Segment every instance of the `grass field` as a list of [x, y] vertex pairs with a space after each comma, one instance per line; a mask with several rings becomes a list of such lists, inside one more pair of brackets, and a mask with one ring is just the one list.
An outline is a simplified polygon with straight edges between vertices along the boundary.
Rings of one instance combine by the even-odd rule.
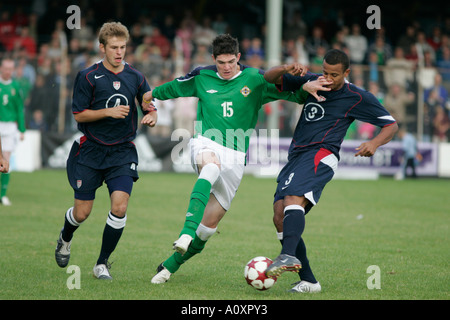
[[[109, 206], [106, 185], [99, 189], [92, 214], [74, 235], [70, 265], [77, 265], [81, 270], [80, 289], [68, 289], [67, 280], [72, 274], [58, 267], [54, 260], [54, 250], [66, 209], [73, 203], [71, 190], [63, 170], [44, 170], [31, 173], [12, 172], [9, 195], [13, 203], [11, 207], [0, 206], [0, 300], [110, 300], [372, 300], [448, 300], [450, 296], [450, 250], [449, 235], [450, 213], [450, 180], [426, 179], [396, 181], [390, 178], [382, 178], [376, 181], [354, 181], [334, 180], [328, 184], [318, 205], [307, 216], [304, 236], [312, 268], [322, 285], [322, 293], [301, 295], [286, 292], [299, 277], [292, 273], [284, 273], [272, 289], [261, 293], [247, 285], [243, 277], [244, 266], [253, 257], [262, 255], [274, 258], [279, 254], [280, 247], [272, 222], [272, 197], [276, 179], [260, 179], [246, 175], [231, 208], [203, 252], [185, 264], [165, 285], [152, 285], [150, 281], [158, 264], [172, 253], [171, 245], [181, 228], [190, 191], [196, 177], [190, 174], [156, 173], [141, 173], [141, 178], [135, 185], [129, 207], [127, 224], [120, 243], [111, 258], [113, 281], [100, 281], [92, 277], [92, 268], [98, 256], [102, 234]], [[381, 289], [368, 289], [367, 280], [372, 274], [367, 272], [368, 266], [379, 266]]]

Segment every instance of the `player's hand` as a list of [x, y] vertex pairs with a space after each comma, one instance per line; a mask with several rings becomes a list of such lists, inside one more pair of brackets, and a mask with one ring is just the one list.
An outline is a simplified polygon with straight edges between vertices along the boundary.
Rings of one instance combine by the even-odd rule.
[[152, 92], [153, 91], [148, 91], [143, 95], [142, 104], [142, 110], [145, 112], [153, 110], [155, 107], [152, 100], [153, 99]]
[[157, 121], [157, 112], [151, 112], [146, 115], [145, 115], [141, 121], [141, 124], [146, 125], [150, 127], [154, 127], [156, 125]]
[[364, 157], [370, 157], [374, 155], [376, 151], [377, 147], [376, 148], [375, 144], [370, 141], [362, 143], [359, 147], [358, 146], [355, 150], [359, 151], [355, 154], [355, 157], [359, 156]]
[[332, 90], [328, 87], [325, 86], [328, 85], [332, 84], [332, 81], [327, 81], [325, 77], [321, 76], [317, 80], [311, 81], [308, 82], [303, 85], [303, 90], [304, 90], [316, 98], [316, 100], [320, 102], [320, 101], [324, 100], [316, 93], [319, 91], [328, 91]]
[[286, 66], [285, 71], [290, 74], [296, 76], [305, 76], [308, 70], [307, 67], [299, 63], [293, 63], [291, 64]]
[[111, 108], [108, 108], [110, 118], [111, 117], [117, 119], [123, 119], [129, 114], [130, 108], [129, 106], [121, 105]]

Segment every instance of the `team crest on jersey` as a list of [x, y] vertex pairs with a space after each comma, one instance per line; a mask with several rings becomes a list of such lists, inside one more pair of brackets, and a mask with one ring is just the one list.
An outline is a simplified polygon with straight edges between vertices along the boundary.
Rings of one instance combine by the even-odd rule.
[[113, 86], [117, 91], [119, 89], [121, 85], [120, 81], [115, 81], [113, 82]]
[[244, 86], [240, 91], [243, 96], [244, 94], [244, 97], [247, 97], [251, 92], [251, 90], [246, 86]]
[[82, 185], [82, 180], [77, 180], [77, 188], [80, 188]]

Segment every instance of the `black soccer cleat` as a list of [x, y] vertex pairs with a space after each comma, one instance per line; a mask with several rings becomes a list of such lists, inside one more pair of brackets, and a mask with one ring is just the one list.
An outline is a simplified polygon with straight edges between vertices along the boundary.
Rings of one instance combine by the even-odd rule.
[[55, 260], [59, 267], [63, 268], [67, 266], [70, 258], [70, 250], [71, 242], [72, 241], [66, 242], [62, 239], [62, 235], [61, 232], [57, 241], [57, 245], [55, 251]]

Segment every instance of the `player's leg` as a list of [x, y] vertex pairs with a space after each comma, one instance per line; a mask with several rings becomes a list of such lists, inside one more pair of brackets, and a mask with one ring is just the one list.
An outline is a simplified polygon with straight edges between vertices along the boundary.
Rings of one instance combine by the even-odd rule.
[[196, 157], [196, 162], [198, 165], [199, 175], [191, 193], [185, 222], [183, 228], [180, 233], [180, 238], [174, 242], [173, 248], [179, 253], [184, 254], [189, 246], [202, 219], [209, 199], [212, 186], [216, 181], [220, 174], [220, 161], [213, 151], [206, 151], [199, 153]]
[[[81, 200], [75, 198], [74, 202], [74, 206], [68, 209], [65, 214], [64, 220], [64, 224], [57, 241], [57, 245], [55, 251], [55, 258], [58, 266], [62, 267], [66, 267], [69, 261], [70, 257], [70, 249], [73, 236], [74, 232], [76, 231], [83, 221], [85, 221], [89, 215], [92, 209], [94, 200]], [[90, 198], [94, 196], [88, 197]]]
[[70, 256], [70, 250], [72, 238], [74, 233], [78, 228], [82, 222], [86, 220], [90, 214], [92, 209], [96, 190], [102, 183], [102, 177], [101, 173], [89, 167], [78, 164], [77, 160], [80, 153], [80, 145], [79, 141], [75, 141], [69, 154], [66, 167], [68, 180], [74, 191], [74, 205], [65, 212], [64, 224], [57, 241], [57, 245], [55, 251], [55, 258], [59, 267], [64, 267], [68, 264]]
[[121, 237], [126, 224], [127, 216], [126, 214], [130, 195], [132, 190], [133, 182], [133, 177], [129, 176], [119, 176], [106, 181], [110, 194], [111, 208], [108, 214], [102, 237], [102, 243], [100, 253], [94, 268], [94, 275], [100, 279], [112, 279], [109, 270], [110, 264], [108, 263], [108, 259], [115, 249]]
[[205, 209], [203, 218], [198, 227], [191, 243], [184, 255], [176, 252], [160, 265], [157, 270], [157, 274], [152, 278], [151, 282], [157, 284], [166, 282], [172, 274], [176, 272], [180, 267], [184, 263], [195, 255], [200, 253], [204, 248], [206, 243], [212, 235], [216, 232], [218, 224], [227, 211], [222, 207], [213, 194], [212, 193]]
[[[312, 283], [317, 283], [309, 263], [306, 252], [306, 247], [303, 238], [301, 238], [298, 244], [295, 252], [295, 256], [301, 261], [302, 267], [299, 271], [299, 275], [300, 279]], [[283, 228], [284, 210], [283, 201], [284, 200], [280, 199], [275, 201], [273, 207], [274, 215], [273, 219], [275, 227], [277, 231], [277, 237], [283, 246]]]
[[[9, 186], [10, 176], [10, 172], [6, 172], [8, 173], [1, 173], [0, 181], [1, 185], [0, 194], [0, 203], [5, 206], [10, 206], [11, 202], [7, 196], [7, 191]], [[3, 150], [3, 157], [9, 162], [10, 160], [11, 152]], [[6, 144], [5, 142], [4, 145]]]

